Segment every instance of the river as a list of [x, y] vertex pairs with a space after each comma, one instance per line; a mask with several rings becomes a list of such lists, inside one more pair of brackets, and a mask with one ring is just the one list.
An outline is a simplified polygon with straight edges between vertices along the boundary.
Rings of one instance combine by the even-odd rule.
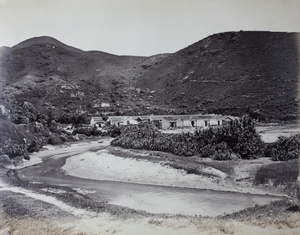
[[[62, 169], [66, 164], [67, 161], [77, 156], [83, 156], [87, 154], [88, 158], [102, 158], [101, 153], [108, 148], [108, 141], [104, 143], [91, 142], [89, 143], [80, 143], [67, 147], [42, 151], [33, 155], [32, 158], [38, 158], [41, 160], [32, 165], [25, 166], [18, 170], [19, 176], [33, 182], [41, 182], [53, 185], [67, 186], [85, 193], [90, 197], [97, 201], [106, 201], [110, 204], [118, 205], [145, 211], [152, 213], [160, 213], [190, 215], [212, 216], [216, 216], [241, 210], [248, 207], [252, 207], [256, 205], [262, 205], [282, 198], [268, 195], [259, 195], [247, 193], [230, 192], [230, 188], [226, 191], [199, 189], [174, 186], [150, 185], [144, 178], [144, 183], [126, 182], [116, 181], [115, 178], [103, 180], [76, 176], [72, 176]], [[138, 161], [131, 165], [135, 168], [144, 162]], [[123, 164], [121, 157], [115, 156], [116, 160]], [[159, 164], [152, 163], [153, 169]], [[77, 164], [80, 168], [80, 159]], [[119, 172], [119, 174], [124, 174], [124, 172]], [[113, 163], [118, 165], [118, 162]]]

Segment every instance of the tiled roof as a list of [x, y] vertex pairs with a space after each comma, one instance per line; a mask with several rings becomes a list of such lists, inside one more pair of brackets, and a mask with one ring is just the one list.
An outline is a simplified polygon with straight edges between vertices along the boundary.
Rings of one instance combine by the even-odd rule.
[[163, 117], [164, 120], [171, 121], [175, 121], [181, 119], [177, 117], [178, 118], [174, 117]]
[[107, 119], [110, 120], [113, 122], [119, 122], [124, 121], [124, 117], [120, 116], [112, 116]]
[[92, 117], [95, 122], [103, 122], [103, 120], [101, 116], [97, 117]]
[[[149, 119], [153, 121], [156, 120], [161, 121], [165, 120], [169, 121], [184, 120], [198, 120], [223, 119], [223, 120], [227, 118], [236, 119], [238, 119], [236, 117], [217, 115], [211, 114], [213, 115], [205, 115], [200, 114], [196, 115], [156, 115], [136, 116], [109, 116], [109, 120], [110, 120], [113, 122], [119, 122], [130, 119], [135, 119], [136, 121], [139, 117], [142, 120], [147, 120]], [[96, 120], [95, 118], [94, 116], [94, 120]]]

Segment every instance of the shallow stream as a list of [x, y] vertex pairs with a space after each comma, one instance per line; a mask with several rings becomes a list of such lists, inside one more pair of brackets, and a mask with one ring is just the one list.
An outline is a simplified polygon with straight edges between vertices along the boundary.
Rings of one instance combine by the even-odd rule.
[[[216, 216], [241, 210], [248, 207], [266, 204], [272, 201], [282, 199], [279, 197], [264, 195], [258, 195], [246, 193], [240, 193], [188, 188], [130, 183], [104, 180], [85, 179], [68, 175], [60, 168], [66, 163], [66, 159], [72, 156], [60, 155], [55, 155], [49, 156], [49, 152], [46, 157], [42, 158], [42, 162], [24, 168], [19, 170], [19, 176], [33, 182], [42, 182], [47, 184], [65, 186], [75, 189], [87, 194], [92, 198], [98, 201], [106, 201], [111, 204], [129, 207], [134, 209], [143, 210], [152, 213], [163, 213], [189, 215]], [[93, 153], [97, 154], [97, 152], [89, 151], [89, 154]]]

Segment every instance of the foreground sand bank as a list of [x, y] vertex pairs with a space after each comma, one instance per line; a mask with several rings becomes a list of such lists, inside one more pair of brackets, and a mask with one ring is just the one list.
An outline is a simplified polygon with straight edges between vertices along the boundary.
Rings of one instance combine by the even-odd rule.
[[257, 219], [249, 218], [248, 221], [230, 220], [202, 218], [162, 218], [158, 217], [144, 218], [135, 217], [133, 218], [122, 218], [106, 214], [102, 214], [96, 217], [90, 218], [64, 218], [36, 220], [31, 218], [13, 219], [4, 217], [0, 215], [0, 234], [23, 235], [39, 235], [41, 234], [54, 235], [58, 234], [63, 235], [85, 235], [108, 234], [133, 235], [168, 235], [166, 234], [179, 235], [183, 234], [190, 235], [232, 234], [239, 235], [250, 234], [279, 235], [298, 235], [300, 230], [300, 216], [297, 212], [286, 217], [270, 218], [262, 219], [264, 218]]

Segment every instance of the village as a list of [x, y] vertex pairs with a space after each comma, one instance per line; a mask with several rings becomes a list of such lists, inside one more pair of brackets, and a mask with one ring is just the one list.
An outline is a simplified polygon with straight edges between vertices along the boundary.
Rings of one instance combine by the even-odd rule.
[[234, 121], [239, 119], [238, 117], [218, 115], [214, 114], [205, 114], [207, 115], [199, 114], [194, 115], [159, 115], [137, 116], [109, 116], [105, 118], [98, 116], [91, 117], [90, 125], [95, 125], [98, 127], [103, 127], [107, 125], [125, 126], [130, 125], [137, 125], [140, 123], [151, 123], [159, 129], [163, 130], [186, 129], [203, 129], [211, 127], [213, 128], [216, 127], [228, 126]]

